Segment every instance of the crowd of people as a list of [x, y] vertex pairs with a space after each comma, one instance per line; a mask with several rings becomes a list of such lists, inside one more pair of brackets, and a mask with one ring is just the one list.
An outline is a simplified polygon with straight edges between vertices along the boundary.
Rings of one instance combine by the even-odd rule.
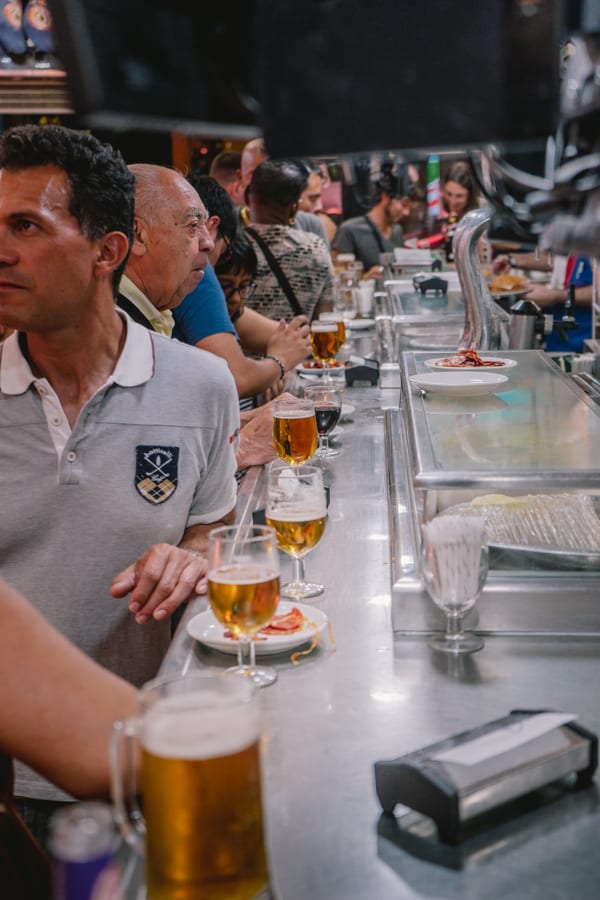
[[[14, 817], [11, 757], [18, 759], [14, 789], [20, 816], [42, 843], [50, 813], [73, 796], [99, 796], [109, 790], [106, 751], [111, 723], [135, 708], [136, 688], [155, 675], [171, 638], [171, 617], [190, 597], [206, 591], [206, 542], [211, 528], [234, 521], [236, 478], [247, 467], [273, 459], [271, 399], [285, 390], [290, 371], [309, 354], [309, 321], [334, 305], [334, 264], [340, 253], [353, 253], [368, 276], [378, 268], [381, 254], [403, 245], [419, 186], [387, 170], [376, 180], [370, 208], [338, 225], [320, 208], [323, 174], [301, 162], [269, 159], [262, 141], [251, 141], [241, 154], [223, 153], [213, 161], [210, 176], [185, 176], [170, 168], [142, 163], [127, 166], [117, 151], [89, 134], [51, 125], [15, 127], [0, 138], [0, 326], [7, 335], [0, 346], [0, 425], [5, 515], [0, 526], [0, 601], [3, 616], [0, 697], [1, 800], [5, 814]], [[455, 165], [444, 181], [445, 216], [457, 221], [478, 202], [465, 166]], [[497, 267], [525, 262], [499, 259]]]

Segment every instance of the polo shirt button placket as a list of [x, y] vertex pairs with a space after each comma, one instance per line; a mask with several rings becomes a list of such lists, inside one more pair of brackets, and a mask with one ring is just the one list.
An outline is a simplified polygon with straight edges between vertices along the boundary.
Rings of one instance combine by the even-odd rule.
[[67, 461], [72, 463], [76, 461], [77, 457], [77, 455], [75, 451], [72, 450], [67, 453]]

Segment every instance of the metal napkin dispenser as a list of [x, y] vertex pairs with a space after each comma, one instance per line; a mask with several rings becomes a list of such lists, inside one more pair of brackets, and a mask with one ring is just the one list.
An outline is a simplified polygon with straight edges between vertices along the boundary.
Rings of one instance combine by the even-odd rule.
[[570, 787], [579, 787], [590, 784], [597, 766], [597, 737], [574, 721], [575, 716], [556, 712], [516, 710], [504, 717], [393, 760], [375, 762], [375, 781], [377, 794], [384, 812], [392, 815], [398, 803], [433, 819], [441, 841], [453, 844], [459, 843], [478, 818], [515, 799], [557, 781], [567, 780]]

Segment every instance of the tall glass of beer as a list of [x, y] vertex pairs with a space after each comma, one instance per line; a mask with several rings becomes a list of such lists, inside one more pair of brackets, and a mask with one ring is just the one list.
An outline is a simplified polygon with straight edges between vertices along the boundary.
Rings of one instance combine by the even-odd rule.
[[329, 370], [340, 348], [340, 335], [337, 322], [324, 321], [320, 319], [311, 323], [310, 337], [312, 350], [314, 358], [321, 362], [325, 370], [324, 379], [330, 380]]
[[280, 549], [292, 557], [293, 567], [292, 581], [281, 586], [281, 596], [302, 600], [320, 595], [324, 589], [323, 584], [306, 581], [304, 557], [320, 541], [325, 529], [327, 512], [325, 493], [321, 470], [315, 466], [286, 467], [273, 465], [269, 471], [267, 489], [266, 522], [274, 529]]
[[240, 525], [214, 529], [209, 534], [208, 563], [208, 598], [215, 617], [237, 638], [237, 665], [227, 671], [243, 676], [259, 687], [263, 687], [273, 683], [277, 677], [276, 671], [268, 667], [256, 665], [254, 636], [259, 629], [269, 623], [275, 612], [280, 596], [279, 561], [276, 536], [272, 528], [264, 526]]
[[340, 348], [346, 348], [349, 346], [346, 341], [346, 328], [344, 318], [342, 312], [324, 312], [320, 314], [319, 321], [329, 323], [334, 322], [337, 324]]
[[[250, 682], [208, 669], [177, 678], [160, 679], [145, 685], [141, 692], [141, 708], [139, 716], [116, 724], [111, 750], [113, 796], [116, 817], [128, 842], [145, 852], [147, 897], [151, 900], [227, 900], [271, 897], [264, 842], [259, 759], [260, 725], [256, 694]], [[137, 803], [138, 793], [143, 797], [143, 815]]]
[[313, 404], [309, 400], [292, 397], [283, 397], [273, 402], [273, 435], [276, 452], [280, 458], [290, 465], [301, 465], [311, 458], [315, 454], [317, 447], [317, 428]]

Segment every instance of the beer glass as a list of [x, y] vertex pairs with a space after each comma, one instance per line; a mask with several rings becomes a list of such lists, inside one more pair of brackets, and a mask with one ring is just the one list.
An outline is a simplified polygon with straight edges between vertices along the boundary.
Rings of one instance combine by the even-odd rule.
[[319, 321], [324, 322], [335, 322], [337, 326], [339, 339], [340, 349], [347, 349], [351, 346], [347, 341], [346, 327], [343, 315], [341, 312], [324, 312], [320, 314]]
[[333, 385], [320, 384], [307, 386], [304, 390], [304, 396], [313, 402], [319, 440], [319, 446], [316, 454], [317, 458], [323, 460], [338, 456], [340, 451], [329, 447], [329, 434], [334, 429], [338, 422], [341, 414], [342, 394], [339, 388]]
[[[145, 855], [147, 897], [151, 900], [196, 900], [201, 897], [222, 900], [271, 897], [264, 841], [259, 758], [260, 721], [256, 694], [250, 682], [208, 669], [181, 677], [163, 678], [150, 682], [141, 690], [139, 715], [115, 724], [111, 748], [112, 793], [116, 819], [127, 842]], [[136, 799], [141, 793], [143, 813]]]
[[329, 381], [330, 377], [329, 370], [340, 348], [340, 336], [337, 322], [319, 320], [311, 322], [310, 338], [313, 355], [315, 359], [322, 363], [325, 372], [323, 377], [325, 381]]
[[273, 401], [273, 435], [276, 452], [280, 458], [290, 465], [301, 465], [314, 456], [317, 446], [317, 429], [313, 405], [310, 401], [291, 397], [283, 397]]
[[325, 493], [321, 470], [313, 466], [286, 467], [279, 465], [270, 468], [267, 483], [267, 499], [265, 515], [266, 522], [274, 529], [280, 549], [292, 557], [293, 565], [293, 577], [291, 582], [281, 585], [281, 596], [302, 600], [320, 595], [324, 589], [322, 584], [306, 581], [304, 557], [320, 541], [325, 529], [327, 512]]
[[227, 671], [246, 677], [260, 688], [272, 684], [278, 675], [273, 668], [256, 666], [254, 636], [258, 630], [269, 622], [274, 615], [280, 596], [279, 561], [275, 533], [271, 527], [251, 525], [217, 527], [209, 533], [208, 562], [208, 597], [211, 608], [216, 617], [237, 639], [237, 665]]

